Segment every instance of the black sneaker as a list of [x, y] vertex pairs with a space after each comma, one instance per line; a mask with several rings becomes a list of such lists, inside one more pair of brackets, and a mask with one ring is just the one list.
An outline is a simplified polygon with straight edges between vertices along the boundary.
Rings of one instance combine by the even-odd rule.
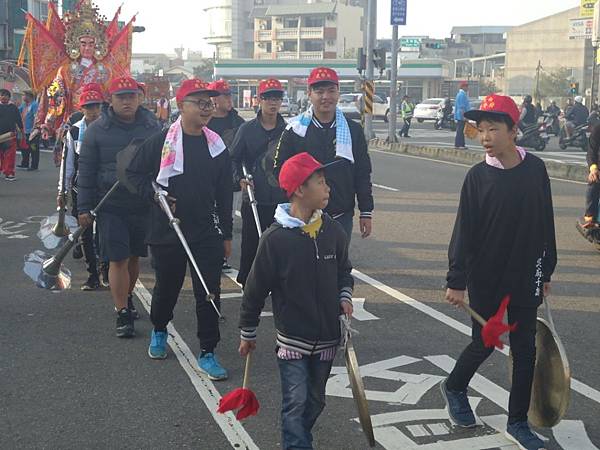
[[87, 281], [82, 285], [81, 290], [86, 291], [90, 291], [97, 290], [100, 286], [100, 282], [98, 277], [97, 274], [90, 274]]
[[108, 268], [108, 264], [102, 263], [101, 262], [100, 267], [101, 283], [103, 287], [107, 288], [110, 286], [109, 283]]
[[127, 301], [129, 311], [131, 312], [131, 317], [132, 315], [133, 320], [135, 320], [139, 319], [140, 316], [138, 312], [133, 303], [132, 298], [133, 296], [130, 294]]
[[229, 265], [227, 259], [224, 259], [223, 261], [222, 270], [223, 272], [227, 272], [231, 271], [232, 267], [233, 266]]
[[134, 323], [130, 312], [126, 307], [117, 312], [116, 329], [116, 336], [120, 338], [129, 338], [135, 336]]
[[77, 243], [73, 248], [72, 255], [73, 259], [77, 259], [76, 260], [83, 258], [83, 249], [81, 243]]

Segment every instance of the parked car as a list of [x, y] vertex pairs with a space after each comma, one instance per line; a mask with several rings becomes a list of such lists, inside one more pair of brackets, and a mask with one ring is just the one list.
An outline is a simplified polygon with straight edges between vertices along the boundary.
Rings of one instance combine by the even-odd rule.
[[[339, 101], [338, 106], [345, 116], [351, 119], [360, 120], [361, 114], [358, 106], [362, 104], [362, 93], [351, 93], [349, 94], [341, 94]], [[374, 119], [381, 119], [387, 122], [389, 113], [389, 104], [378, 95], [374, 95], [373, 99], [374, 115]]]
[[282, 116], [286, 116], [290, 117], [295, 116], [299, 113], [299, 108], [296, 102], [290, 102], [290, 101], [289, 97], [285, 96], [283, 99], [282, 104], [280, 109], [280, 113]]
[[437, 120], [438, 111], [439, 112], [443, 106], [444, 98], [431, 98], [427, 99], [416, 105], [413, 117], [420, 123], [424, 122], [425, 120], [429, 120], [433, 121]]

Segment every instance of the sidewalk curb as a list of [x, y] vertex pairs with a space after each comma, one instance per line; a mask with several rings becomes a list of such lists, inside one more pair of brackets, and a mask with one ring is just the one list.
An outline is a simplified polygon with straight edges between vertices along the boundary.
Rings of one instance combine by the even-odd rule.
[[[399, 143], [388, 143], [385, 139], [377, 138], [369, 141], [369, 149], [386, 151], [393, 153], [404, 154], [432, 159], [469, 165], [475, 165], [483, 160], [483, 153], [479, 151], [467, 149], [466, 150], [460, 149], [417, 145], [413, 144]], [[574, 164], [551, 161], [545, 160], [545, 164], [550, 177], [574, 181], [583, 182], [587, 181], [588, 170], [586, 166]]]

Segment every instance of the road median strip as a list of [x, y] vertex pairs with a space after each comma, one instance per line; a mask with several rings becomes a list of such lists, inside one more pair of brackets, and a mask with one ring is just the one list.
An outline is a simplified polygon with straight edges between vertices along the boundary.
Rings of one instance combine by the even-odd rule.
[[[484, 156], [482, 151], [467, 149], [458, 149], [454, 148], [402, 143], [388, 143], [385, 139], [377, 138], [369, 141], [369, 149], [421, 157], [443, 161], [470, 165], [474, 165], [482, 161]], [[549, 177], [581, 182], [587, 179], [588, 171], [587, 167], [583, 165], [563, 162], [544, 160]]]

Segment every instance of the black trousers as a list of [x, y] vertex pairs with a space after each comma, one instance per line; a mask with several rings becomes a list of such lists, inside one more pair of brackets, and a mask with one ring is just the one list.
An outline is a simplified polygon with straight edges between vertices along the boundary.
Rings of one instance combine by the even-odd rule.
[[[40, 142], [40, 136], [36, 137], [33, 141], [29, 141], [30, 134], [26, 134], [26, 139], [28, 147], [27, 149], [21, 149], [22, 160], [21, 161], [21, 167], [30, 167], [33, 169], [38, 169], [40, 156], [40, 150], [39, 146]], [[30, 164], [30, 156], [31, 158], [31, 167]]]
[[[220, 339], [218, 316], [211, 303], [206, 299], [207, 295], [188, 258], [182, 245], [151, 245], [152, 265], [155, 271], [156, 280], [153, 292], [151, 306], [151, 320], [155, 330], [165, 330], [168, 324], [173, 318], [173, 311], [186, 275], [187, 266], [189, 265], [192, 278], [193, 290], [196, 302], [197, 333], [202, 351], [212, 352]], [[220, 311], [220, 282], [224, 253], [223, 240], [219, 238], [208, 242], [189, 244], [190, 248], [210, 292], [216, 296], [215, 302]]]
[[400, 132], [400, 136], [403, 137], [407, 137], [410, 129], [412, 118], [407, 118], [403, 119], [404, 124], [403, 127]]
[[[79, 243], [82, 247], [87, 270], [89, 274], [93, 274], [98, 275], [97, 262], [97, 249], [99, 248], [98, 235], [94, 235], [93, 226], [90, 226], [85, 229], [80, 238]], [[78, 219], [77, 200], [77, 194], [75, 190], [71, 190], [72, 196], [72, 216]]]
[[[536, 354], [535, 339], [537, 318], [537, 307], [521, 307], [509, 305], [508, 310], [508, 320], [510, 324], [518, 323], [516, 331], [510, 334], [509, 338], [513, 359], [512, 386], [510, 392], [508, 418], [509, 425], [516, 422], [526, 421], [530, 404], [531, 390], [533, 379]], [[468, 345], [460, 356], [453, 371], [449, 376], [447, 382], [447, 389], [454, 391], [466, 391], [470, 381], [479, 367], [493, 352], [493, 348], [486, 348], [483, 343], [481, 335], [481, 326], [473, 320], [472, 333], [472, 342]], [[486, 320], [495, 312], [489, 310], [486, 314], [478, 310]]]
[[592, 216], [594, 221], [597, 219], [599, 206], [600, 194], [600, 183], [588, 183], [586, 194], [586, 216]]
[[[241, 208], [242, 223], [241, 244], [241, 248], [240, 267], [237, 278], [237, 282], [244, 285], [251, 269], [257, 251], [259, 239], [251, 206], [249, 202], [243, 201]], [[257, 205], [258, 214], [263, 233], [274, 221], [274, 215], [277, 205]]]
[[455, 146], [456, 148], [465, 147], [465, 134], [464, 136], [465, 121], [463, 120], [459, 120], [456, 125]]

